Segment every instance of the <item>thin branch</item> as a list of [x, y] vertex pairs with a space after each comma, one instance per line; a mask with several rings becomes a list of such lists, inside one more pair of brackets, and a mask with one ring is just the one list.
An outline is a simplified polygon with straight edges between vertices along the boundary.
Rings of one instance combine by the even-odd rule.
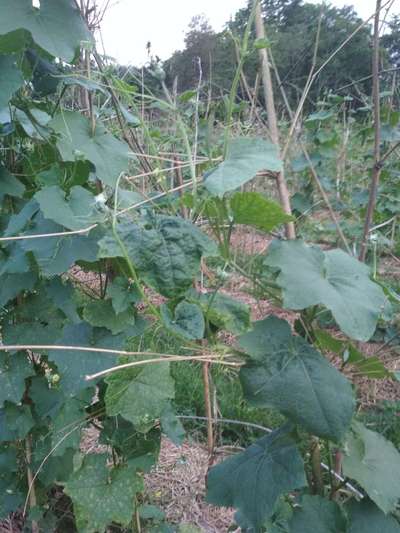
[[[81, 351], [91, 353], [100, 353], [114, 355], [129, 356], [133, 356], [137, 357], [142, 356], [151, 356], [168, 358], [173, 357], [178, 357], [174, 354], [167, 354], [152, 352], [137, 352], [120, 350], [100, 348], [82, 346], [58, 345], [0, 345], [0, 351], [17, 351], [32, 350], [30, 351], [43, 350], [45, 351], [52, 350]], [[211, 353], [208, 357], [212, 357]]]
[[224, 361], [219, 355], [213, 357], [209, 355], [199, 356], [172, 356], [153, 359], [149, 359], [118, 365], [94, 374], [85, 376], [85, 381], [90, 381], [115, 372], [138, 366], [149, 364], [171, 362], [176, 362], [197, 361], [209, 364], [219, 364], [227, 366], [240, 367], [243, 363], [237, 363]]
[[380, 165], [378, 166], [382, 166], [390, 156], [393, 153], [399, 148], [400, 148], [400, 141], [399, 141], [390, 148], [381, 158], [378, 164]]
[[153, 202], [158, 199], [164, 197], [169, 194], [180, 191], [181, 190], [193, 186], [194, 182], [199, 183], [202, 181], [203, 177], [199, 177], [195, 180], [192, 180], [183, 184], [158, 194], [147, 200], [144, 200], [122, 210], [118, 212], [118, 216], [123, 214], [131, 210], [135, 209], [144, 205], [150, 202]]
[[9, 237], [4, 237], [0, 238], [0, 242], [5, 242], [21, 240], [37, 239], [44, 238], [57, 237], [61, 237], [73, 235], [78, 235], [88, 233], [93, 229], [97, 227], [97, 223], [86, 228], [80, 230], [60, 232], [51, 233], [43, 234], [29, 235], [25, 235]]
[[[236, 425], [240, 425], [242, 426], [260, 430], [271, 434], [273, 430], [257, 424], [237, 420], [222, 418], [217, 418], [213, 417], [212, 420], [215, 423], [223, 423]], [[208, 421], [207, 417], [187, 415], [179, 415], [176, 417], [185, 420], [191, 420]]]
[[[339, 88], [334, 91], [337, 93], [345, 89], [353, 86], [364, 81], [366, 81], [372, 78], [373, 78], [373, 74], [369, 75], [354, 81]], [[400, 67], [393, 67], [391, 68], [382, 70], [379, 72], [379, 76], [381, 76], [384, 74], [392, 72], [396, 72], [400, 70]]]
[[317, 172], [306, 148], [302, 141], [299, 140], [299, 144], [308, 163], [312, 177], [326, 205], [329, 212], [331, 218], [335, 225], [340, 238], [347, 252], [352, 256], [352, 252], [347, 240], [341, 227], [335, 212], [332, 206], [328, 196], [325, 191], [318, 176]]

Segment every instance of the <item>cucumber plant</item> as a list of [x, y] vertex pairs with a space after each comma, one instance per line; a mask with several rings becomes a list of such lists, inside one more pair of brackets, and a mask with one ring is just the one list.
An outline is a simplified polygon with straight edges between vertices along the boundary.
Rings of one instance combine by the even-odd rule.
[[[215, 256], [224, 264], [224, 274], [237, 267], [230, 246], [232, 230], [238, 223], [268, 232], [291, 220], [276, 203], [255, 192], [236, 192], [261, 170], [279, 172], [283, 166], [275, 147], [266, 141], [250, 137], [230, 140], [224, 161], [214, 168], [210, 162], [205, 183], [180, 198], [163, 191], [164, 203], [141, 196], [131, 188], [128, 171], [138, 165], [127, 143], [130, 124], [141, 124], [123, 113], [112, 85], [74, 74], [81, 45], [91, 51], [94, 44], [75, 4], [69, 0], [42, 0], [38, 9], [28, 0], [4, 0], [0, 7], [0, 233], [0, 519], [19, 509], [32, 531], [65, 529], [66, 500], [72, 501], [73, 525], [80, 532], [103, 532], [112, 524], [140, 531], [144, 516], [150, 519], [149, 531], [174, 531], [143, 500], [143, 477], [157, 461], [162, 432], [179, 444], [184, 432], [174, 408], [175, 386], [169, 362], [190, 359], [203, 363], [239, 366], [238, 376], [249, 404], [276, 409], [288, 421], [240, 453], [209, 469], [207, 495], [209, 503], [237, 508], [236, 521], [243, 531], [334, 531], [353, 532], [399, 531], [400, 455], [391, 443], [357, 421], [355, 392], [350, 381], [327, 357], [333, 353], [368, 377], [396, 379], [377, 358], [365, 359], [355, 342], [371, 339], [380, 318], [388, 311], [388, 296], [370, 277], [369, 268], [341, 250], [325, 250], [298, 240], [275, 240], [262, 258], [263, 275], [253, 281], [265, 295], [296, 314], [295, 327], [273, 315], [251, 325], [248, 307], [216, 290], [203, 293], [196, 288], [202, 261]], [[117, 137], [93, 107], [85, 114], [75, 110], [68, 95], [77, 87], [101, 98], [109, 92], [124, 135]], [[179, 340], [188, 356], [150, 352], [145, 341], [147, 331], [154, 337], [170, 335]], [[82, 437], [92, 427], [103, 451], [91, 453], [81, 449]], [[339, 340], [319, 325], [321, 314], [328, 314], [343, 334]], [[216, 332], [227, 329], [239, 338], [234, 348], [222, 345]], [[82, 283], [76, 268], [97, 278], [95, 285]], [[211, 230], [206, 233], [194, 223], [202, 215]], [[184, 218], [176, 214], [182, 201], [192, 216]], [[328, 458], [327, 472], [321, 470], [321, 453]]]

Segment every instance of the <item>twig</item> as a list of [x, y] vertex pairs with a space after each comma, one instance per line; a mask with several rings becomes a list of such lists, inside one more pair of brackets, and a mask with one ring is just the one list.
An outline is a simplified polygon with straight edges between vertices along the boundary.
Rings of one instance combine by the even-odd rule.
[[[273, 430], [257, 424], [237, 420], [222, 418], [217, 418], [213, 417], [212, 420], [215, 423], [223, 423], [230, 424], [239, 425], [256, 429], [269, 433], [271, 433]], [[193, 420], [208, 421], [207, 417], [198, 416], [184, 415], [178, 415], [178, 418], [182, 419]]]
[[[151, 352], [136, 352], [120, 350], [100, 348], [82, 346], [58, 345], [0, 345], [0, 351], [21, 351], [30, 350], [32, 351], [41, 350], [45, 351], [52, 350], [79, 351], [91, 353], [100, 353], [113, 355], [130, 356], [138, 357], [141, 356], [149, 356], [169, 358], [172, 357], [178, 357], [174, 354], [167, 354]], [[209, 357], [212, 357], [210, 353]]]
[[59, 232], [44, 234], [28, 235], [24, 235], [9, 237], [4, 237], [0, 238], [0, 242], [4, 242], [21, 240], [25, 240], [43, 238], [57, 237], [75, 235], [83, 234], [88, 233], [93, 229], [97, 227], [97, 223], [86, 228], [79, 230], [71, 231]]
[[[131, 210], [135, 209], [155, 200], [156, 200], [165, 196], [172, 193], [177, 192], [185, 188], [193, 186], [194, 182], [193, 180], [190, 181], [161, 193], [158, 194], [147, 200], [144, 200], [133, 205], [118, 212], [118, 216], [123, 214]], [[195, 180], [198, 184], [202, 181], [203, 177], [199, 177]]]
[[390, 148], [381, 158], [379, 162], [379, 165], [382, 166], [391, 154], [395, 151], [400, 147], [400, 141], [399, 141]]
[[170, 355], [172, 356], [153, 359], [149, 359], [118, 365], [92, 375], [85, 376], [85, 381], [90, 381], [118, 371], [138, 366], [149, 364], [171, 362], [199, 361], [208, 364], [218, 364], [237, 367], [242, 366], [242, 363], [238, 363], [228, 362], [221, 359], [219, 355], [214, 358], [210, 355], [200, 356], [180, 356]]
[[308, 152], [306, 148], [301, 140], [298, 141], [302, 149], [304, 155], [308, 163], [310, 170], [312, 176], [323, 199], [326, 205], [329, 212], [331, 218], [335, 225], [340, 238], [347, 252], [352, 256], [352, 251], [345, 236], [334, 211], [328, 196], [325, 191], [323, 187], [313, 164]]

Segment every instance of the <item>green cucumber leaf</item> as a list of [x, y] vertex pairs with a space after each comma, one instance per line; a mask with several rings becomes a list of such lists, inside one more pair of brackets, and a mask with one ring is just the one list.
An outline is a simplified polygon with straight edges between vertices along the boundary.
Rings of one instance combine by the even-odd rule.
[[163, 433], [177, 446], [181, 446], [186, 436], [185, 430], [180, 420], [176, 415], [175, 411], [170, 403], [166, 405], [166, 406], [161, 414], [160, 420]]
[[301, 425], [312, 434], [338, 442], [349, 429], [355, 408], [355, 400], [350, 382], [319, 353], [301, 337], [292, 335], [290, 325], [284, 320], [271, 316], [254, 324], [254, 329], [240, 338], [240, 345], [253, 359], [240, 370], [240, 378], [246, 399], [252, 404], [258, 407], [272, 407], [277, 409], [295, 423]]
[[45, 288], [46, 293], [53, 303], [55, 307], [61, 310], [72, 323], [76, 323], [80, 322], [80, 318], [77, 312], [76, 306], [74, 302], [74, 288], [70, 282], [64, 282], [59, 278], [54, 278], [49, 281]]
[[116, 452], [126, 458], [130, 465], [135, 465], [141, 471], [147, 472], [154, 466], [159, 454], [161, 442], [161, 432], [159, 428], [154, 428], [146, 434], [137, 431], [132, 423], [120, 416], [106, 417], [103, 422], [103, 428], [99, 437], [99, 443], [111, 446], [116, 450]]
[[315, 246], [307, 246], [303, 241], [275, 241], [270, 245], [265, 261], [266, 265], [278, 268], [280, 272], [277, 282], [283, 291], [284, 308], [299, 310], [318, 305], [323, 305], [331, 311], [340, 329], [348, 336], [356, 340], [365, 341], [369, 340], [375, 331], [376, 325], [386, 300], [384, 293], [379, 285], [370, 280], [370, 272], [367, 266], [339, 249], [327, 251]]
[[226, 159], [213, 171], [207, 177], [204, 184], [208, 191], [215, 196], [222, 196], [227, 192], [233, 191], [254, 178], [258, 171], [265, 170], [269, 170], [275, 172], [281, 171], [283, 167], [279, 155], [277, 147], [273, 144], [265, 140], [258, 138], [235, 138], [230, 143]]
[[[25, 191], [25, 186], [7, 170], [4, 166], [0, 164], [0, 201], [3, 201], [4, 196], [7, 195], [18, 198], [22, 198]], [[1, 65], [0, 70], [1, 72]]]
[[140, 302], [142, 297], [137, 288], [128, 279], [121, 277], [117, 277], [107, 286], [107, 297], [111, 299], [113, 308], [116, 314], [122, 313], [132, 307], [132, 305]]
[[[81, 390], [93, 387], [96, 381], [85, 381], [86, 375], [93, 374], [107, 369], [113, 366], [117, 363], [117, 356], [108, 353], [65, 350], [50, 350], [48, 353], [49, 359], [56, 364], [61, 378], [60, 382], [66, 396], [73, 396]], [[122, 333], [118, 335], [111, 335], [106, 329], [93, 329], [89, 324], [82, 322], [74, 325], [69, 324], [64, 327], [62, 336], [56, 343], [56, 345], [67, 346], [78, 346], [94, 348], [102, 348], [118, 350], [124, 349], [128, 338], [142, 334], [146, 323], [142, 320], [138, 320], [135, 325]]]
[[[43, 275], [47, 277], [63, 274], [73, 265], [78, 261], [95, 262], [97, 258], [98, 249], [98, 245], [97, 241], [101, 230], [97, 228], [91, 231], [89, 235], [73, 235], [21, 240], [21, 247], [27, 252], [32, 252], [39, 267]], [[35, 218], [35, 227], [26, 231], [27, 235], [48, 234], [63, 232], [65, 228], [43, 218], [42, 214], [38, 214]]]
[[35, 425], [35, 422], [32, 416], [30, 408], [28, 405], [22, 405], [18, 406], [12, 403], [5, 402], [4, 407], [0, 409], [0, 441], [8, 441], [23, 440]]
[[249, 306], [221, 292], [197, 293], [193, 288], [186, 293], [187, 300], [198, 304], [202, 309], [205, 316], [210, 323], [217, 328], [222, 330], [226, 330], [232, 333], [237, 334], [243, 333], [249, 329], [251, 324], [250, 319], [250, 311]]
[[36, 284], [37, 278], [36, 274], [32, 272], [20, 274], [9, 274], [1, 276], [0, 285], [0, 307], [5, 305], [11, 300], [17, 297], [21, 292], [26, 291], [32, 290]]
[[210, 470], [207, 479], [207, 501], [213, 505], [237, 508], [245, 519], [256, 531], [260, 531], [266, 520], [272, 515], [276, 502], [281, 495], [306, 486], [306, 481], [303, 462], [297, 446], [297, 439], [293, 434], [291, 426], [286, 425], [257, 441], [244, 451], [224, 461]]
[[70, 230], [77, 230], [85, 228], [97, 222], [103, 221], [105, 215], [96, 210], [96, 201], [94, 195], [87, 190], [79, 186], [75, 186], [71, 189], [68, 200], [65, 199], [65, 194], [59, 186], [55, 186], [46, 187], [37, 192], [34, 197], [38, 203], [45, 218], [50, 220]]
[[385, 514], [395, 510], [400, 499], [400, 454], [393, 444], [381, 435], [366, 428], [363, 424], [355, 421], [347, 437], [344, 449], [343, 468], [344, 475], [355, 480], [368, 494], [370, 498]]
[[0, 355], [0, 407], [2, 407], [6, 401], [18, 404], [22, 400], [26, 387], [25, 379], [35, 374], [33, 367], [29, 362], [25, 353], [15, 353], [11, 355], [1, 352]]
[[[78, 9], [71, 0], [41, 0], [39, 9], [32, 6], [32, 0], [2, 0], [0, 7], [0, 35], [4, 35], [17, 30], [25, 30], [29, 32], [36, 44], [52, 55], [68, 62], [73, 60], [82, 41], [93, 41], [89, 31], [85, 25]], [[20, 32], [15, 37], [17, 42], [21, 36]]]
[[69, 111], [64, 111], [53, 118], [49, 125], [58, 135], [57, 146], [63, 161], [69, 161], [88, 160], [95, 166], [97, 178], [110, 187], [114, 187], [121, 173], [127, 171], [129, 162], [128, 157], [129, 148], [126, 143], [118, 139], [108, 132], [99, 120], [96, 123], [96, 128], [94, 134], [92, 134], [90, 121], [80, 113]]
[[156, 419], [160, 418], [168, 402], [173, 399], [175, 394], [174, 381], [170, 374], [170, 366], [168, 362], [146, 364], [110, 374], [105, 380], [108, 386], [105, 397], [107, 415], [112, 416], [120, 415], [134, 425], [138, 431], [146, 432], [153, 427]]
[[128, 526], [135, 511], [135, 495], [143, 490], [143, 481], [137, 474], [135, 468], [130, 466], [118, 466], [111, 469], [107, 467], [107, 454], [92, 454], [85, 457], [79, 470], [73, 473], [65, 485], [64, 490], [72, 499], [78, 530], [88, 533], [104, 532], [108, 526], [115, 522], [123, 526]]
[[[0, 55], [0, 71], [2, 74], [0, 80], [0, 109], [6, 108], [14, 93], [23, 85], [24, 81], [22, 73], [18, 67], [16, 61], [17, 57], [10, 55]], [[0, 33], [1, 33], [2, 20], [0, 20]], [[1, 12], [3, 7], [0, 7], [0, 18], [2, 18]], [[10, 19], [10, 14], [6, 14], [5, 17]]]

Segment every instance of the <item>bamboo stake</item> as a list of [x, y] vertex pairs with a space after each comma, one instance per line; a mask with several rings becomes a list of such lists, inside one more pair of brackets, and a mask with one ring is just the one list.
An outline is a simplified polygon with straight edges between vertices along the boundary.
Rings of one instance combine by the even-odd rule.
[[[25, 440], [25, 447], [26, 461], [28, 486], [30, 490], [29, 493], [29, 505], [31, 509], [35, 508], [37, 505], [37, 501], [35, 489], [34, 484], [34, 480], [31, 468], [31, 462], [32, 456], [30, 435]], [[37, 522], [34, 520], [32, 520], [31, 527], [32, 529], [32, 533], [39, 533], [39, 528]]]
[[372, 177], [370, 187], [369, 199], [365, 221], [359, 257], [360, 261], [365, 262], [367, 252], [369, 236], [369, 230], [372, 223], [377, 198], [377, 194], [382, 168], [380, 143], [381, 145], [381, 129], [380, 106], [380, 91], [379, 68], [379, 22], [381, 7], [381, 0], [377, 0], [374, 24], [373, 53], [372, 65], [373, 75], [373, 101], [374, 123], [374, 165], [372, 173]]
[[[268, 124], [272, 142], [280, 149], [280, 143], [277, 116], [275, 107], [272, 80], [268, 57], [267, 48], [261, 48], [259, 52], [262, 74], [264, 97], [268, 119]], [[283, 169], [282, 171], [277, 173], [277, 182], [280, 200], [284, 210], [288, 215], [292, 214], [290, 202], [290, 198]], [[256, 35], [258, 39], [266, 39], [266, 34], [259, 0], [256, 7], [255, 19]], [[290, 222], [285, 225], [287, 239], [296, 239], [294, 222]]]
[[211, 402], [210, 391], [209, 362], [205, 362], [202, 366], [203, 385], [204, 389], [205, 406], [207, 422], [207, 447], [210, 460], [213, 454], [214, 446], [214, 438], [213, 419], [213, 415]]

